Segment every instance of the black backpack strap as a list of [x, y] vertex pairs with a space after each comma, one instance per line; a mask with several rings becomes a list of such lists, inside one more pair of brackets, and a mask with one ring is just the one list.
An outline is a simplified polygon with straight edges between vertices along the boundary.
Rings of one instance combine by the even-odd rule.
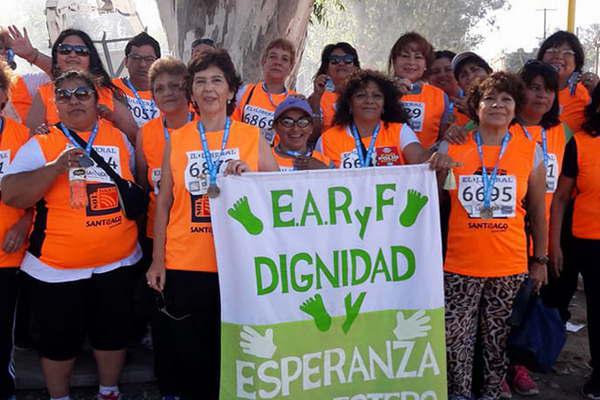
[[250, 91], [248, 98], [247, 97], [246, 101], [241, 109], [242, 111], [242, 121], [243, 121], [245, 106], [247, 106], [251, 100], [255, 90], [258, 85], [259, 84], [251, 84], [253, 85]]

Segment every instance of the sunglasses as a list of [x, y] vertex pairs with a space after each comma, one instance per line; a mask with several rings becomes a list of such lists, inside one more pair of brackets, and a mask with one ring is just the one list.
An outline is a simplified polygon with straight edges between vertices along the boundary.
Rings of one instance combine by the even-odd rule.
[[68, 55], [72, 52], [73, 52], [78, 56], [88, 56], [89, 54], [89, 50], [87, 46], [83, 45], [73, 45], [65, 44], [61, 43], [60, 45], [59, 43], [57, 50], [59, 54], [64, 55]]
[[55, 89], [56, 103], [69, 103], [74, 95], [76, 99], [80, 101], [87, 101], [92, 97], [96, 90], [83, 86], [85, 87], [79, 87], [72, 89], [67, 89], [59, 88]]
[[354, 56], [349, 54], [347, 54], [342, 56], [338, 55], [333, 55], [329, 56], [329, 63], [335, 65], [342, 63], [347, 64], [345, 65], [352, 64], [354, 61]]
[[187, 313], [180, 316], [176, 316], [172, 314], [167, 310], [167, 306], [165, 301], [164, 294], [161, 292], [159, 296], [156, 297], [156, 304], [159, 312], [163, 313], [165, 315], [175, 321], [181, 321], [191, 317], [191, 314]]
[[306, 128], [312, 125], [312, 121], [311, 119], [306, 117], [302, 117], [296, 120], [293, 119], [289, 117], [285, 117], [278, 120], [279, 123], [286, 128], [292, 128], [295, 126], [297, 126], [302, 129]]

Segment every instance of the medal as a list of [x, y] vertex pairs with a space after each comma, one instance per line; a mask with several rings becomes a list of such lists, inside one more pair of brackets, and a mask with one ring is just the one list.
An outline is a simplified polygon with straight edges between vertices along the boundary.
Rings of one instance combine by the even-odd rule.
[[480, 215], [482, 219], [492, 219], [493, 217], [493, 211], [491, 207], [482, 207], [480, 210]]
[[94, 161], [86, 154], [82, 154], [84, 155], [81, 155], [78, 161], [80, 167], [84, 168], [88, 168], [94, 166]]
[[474, 135], [477, 146], [477, 149], [481, 163], [483, 190], [483, 203], [480, 212], [480, 217], [483, 219], [490, 219], [494, 217], [493, 209], [491, 203], [492, 192], [497, 179], [498, 165], [504, 154], [511, 136], [509, 132], [506, 132], [502, 140], [501, 146], [496, 164], [490, 174], [488, 174], [483, 155], [483, 141], [478, 130]]
[[220, 190], [217, 184], [217, 176], [222, 157], [230, 134], [231, 120], [227, 116], [225, 124], [220, 153], [216, 159], [213, 159], [206, 136], [206, 131], [201, 121], [198, 121], [197, 126], [200, 136], [204, 156], [206, 163], [209, 181], [207, 192], [209, 198], [215, 198], [219, 196]]
[[211, 183], [208, 187], [207, 193], [209, 198], [213, 198], [213, 199], [218, 197], [220, 193], [220, 190], [216, 183], [214, 184]]
[[352, 124], [351, 129], [352, 134], [355, 140], [355, 145], [361, 168], [368, 167], [372, 165], [372, 158], [376, 140], [380, 130], [381, 122], [376, 127], [372, 135], [370, 143], [368, 149], [366, 149], [366, 155], [363, 150], [364, 147], [362, 143], [360, 135], [356, 125]]

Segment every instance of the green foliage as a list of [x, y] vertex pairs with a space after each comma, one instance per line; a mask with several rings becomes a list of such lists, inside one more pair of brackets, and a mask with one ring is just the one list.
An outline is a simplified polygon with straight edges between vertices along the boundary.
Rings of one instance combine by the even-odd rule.
[[316, 22], [316, 23], [323, 24], [327, 26], [329, 25], [328, 16], [328, 10], [332, 9], [340, 11], [345, 11], [344, 0], [315, 0], [311, 17], [309, 22], [312, 24]]

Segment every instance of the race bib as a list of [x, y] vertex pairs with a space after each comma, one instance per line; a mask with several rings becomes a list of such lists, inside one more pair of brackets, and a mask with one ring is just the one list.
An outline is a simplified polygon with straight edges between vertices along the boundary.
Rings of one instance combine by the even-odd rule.
[[151, 170], [151, 178], [153, 189], [155, 196], [158, 196], [160, 188], [161, 172], [161, 168], [155, 168]]
[[560, 171], [559, 172], [559, 167], [556, 155], [548, 152], [548, 165], [546, 169], [546, 193], [554, 193], [557, 187], [558, 176]]
[[273, 122], [274, 112], [266, 110], [262, 108], [250, 105], [246, 105], [244, 108], [243, 117], [243, 122], [260, 128], [261, 132], [269, 144], [273, 143], [275, 132], [273, 128]]
[[420, 132], [423, 130], [423, 126], [425, 110], [425, 103], [421, 102], [406, 102], [402, 101], [403, 106], [407, 112], [410, 119], [409, 124], [415, 132]]
[[7, 170], [10, 164], [10, 150], [4, 150], [0, 151], [0, 181], [1, 183], [3, 177]]
[[[516, 214], [516, 191], [517, 187], [515, 175], [498, 175], [497, 179], [491, 194], [491, 206], [493, 213], [493, 218], [513, 218]], [[481, 175], [463, 175], [459, 177], [458, 194], [459, 201], [471, 219], [472, 218], [481, 218], [480, 212], [483, 206], [484, 196], [483, 180]]]
[[355, 148], [353, 151], [349, 152], [342, 153], [341, 157], [340, 168], [345, 169], [357, 168], [361, 168], [361, 165], [359, 157], [357, 152]]
[[131, 97], [127, 96], [128, 106], [136, 123], [139, 127], [143, 125], [150, 120], [158, 117], [159, 113], [153, 101], [149, 100], [141, 99], [141, 104], [143, 104], [143, 108], [135, 97]]
[[[122, 171], [121, 166], [120, 149], [116, 146], [98, 146], [94, 145], [93, 148], [107, 163], [118, 175], [122, 176], [121, 171]], [[107, 173], [94, 162], [93, 166], [86, 169], [86, 181], [91, 182], [100, 182], [114, 184], [114, 183]], [[68, 143], [66, 148], [74, 148], [72, 144]]]
[[[197, 195], [205, 194], [208, 187], [208, 182], [207, 178], [208, 174], [208, 165], [204, 156], [204, 152], [200, 151], [191, 151], [186, 153], [187, 159], [187, 163], [184, 174], [184, 180], [186, 189], [192, 194]], [[226, 167], [227, 162], [231, 160], [238, 160], [240, 159], [238, 147], [231, 149], [225, 149], [218, 165], [218, 174], [222, 174]], [[221, 150], [211, 150], [211, 156], [214, 161], [219, 155]]]

